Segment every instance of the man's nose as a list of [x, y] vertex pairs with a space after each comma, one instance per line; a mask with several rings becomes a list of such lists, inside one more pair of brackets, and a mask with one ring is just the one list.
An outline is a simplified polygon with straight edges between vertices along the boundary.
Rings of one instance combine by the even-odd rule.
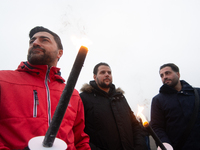
[[167, 75], [164, 74], [162, 78], [164, 80], [168, 78]]
[[108, 72], [104, 73], [107, 75], [105, 76], [109, 76], [109, 73]]
[[35, 39], [37, 40], [34, 40], [33, 45], [34, 47], [40, 45], [40, 43], [39, 39]]

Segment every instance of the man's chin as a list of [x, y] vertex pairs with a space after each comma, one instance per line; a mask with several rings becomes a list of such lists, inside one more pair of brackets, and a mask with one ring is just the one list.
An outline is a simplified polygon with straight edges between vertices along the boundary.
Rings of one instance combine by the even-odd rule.
[[99, 85], [103, 88], [110, 88], [111, 86], [111, 84], [104, 84], [106, 83]]
[[171, 82], [169, 81], [166, 82], [163, 83], [167, 85], [171, 84]]
[[107, 86], [110, 87], [112, 83], [111, 82], [110, 82], [103, 83]]
[[33, 65], [40, 65], [44, 64], [43, 61], [43, 59], [37, 58], [30, 58], [32, 59], [28, 59], [28, 62]]
[[166, 85], [170, 86], [170, 83], [163, 83]]
[[169, 83], [164, 84], [170, 87], [174, 88], [174, 85], [173, 85]]
[[33, 53], [35, 54], [32, 53], [27, 56], [27, 60], [31, 63], [31, 62], [34, 63], [38, 63], [44, 60], [44, 55], [42, 55], [38, 53]]

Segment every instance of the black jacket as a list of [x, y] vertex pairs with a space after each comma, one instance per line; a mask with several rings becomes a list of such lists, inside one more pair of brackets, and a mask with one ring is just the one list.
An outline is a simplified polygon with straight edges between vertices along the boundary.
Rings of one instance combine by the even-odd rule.
[[103, 150], [142, 150], [147, 149], [141, 127], [140, 126], [129, 106], [123, 94], [121, 88], [116, 90], [114, 85], [111, 86], [109, 93], [107, 93], [99, 89], [95, 82], [96, 81], [90, 81], [90, 85], [88, 84], [84, 85], [81, 91], [84, 91], [80, 95], [82, 99], [84, 105], [85, 113], [85, 131], [90, 137], [90, 143], [92, 150], [102, 149]]
[[[163, 85], [160, 89], [160, 93], [154, 97], [152, 101], [151, 112], [151, 125], [154, 130], [162, 142], [166, 142], [172, 145], [175, 150], [178, 142], [182, 136], [191, 117], [192, 112], [194, 108], [195, 99], [193, 87], [186, 82], [182, 80], [181, 82], [182, 86], [182, 88], [179, 92], [167, 85]], [[187, 139], [187, 142], [184, 143], [183, 150], [199, 150], [200, 148], [200, 107], [197, 120], [192, 130], [190, 135]], [[197, 89], [200, 96], [200, 89], [198, 88]]]

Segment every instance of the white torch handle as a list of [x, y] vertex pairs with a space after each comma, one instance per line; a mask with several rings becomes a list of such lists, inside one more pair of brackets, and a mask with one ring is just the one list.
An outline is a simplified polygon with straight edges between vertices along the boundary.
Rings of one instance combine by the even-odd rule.
[[55, 138], [55, 139], [54, 143], [52, 147], [44, 147], [42, 143], [44, 139], [44, 136], [37, 136], [39, 137], [35, 137], [30, 140], [29, 139], [28, 145], [29, 149], [32, 150], [66, 150], [67, 148], [67, 144], [62, 140], [58, 138]]
[[[173, 150], [173, 148], [170, 144], [166, 143], [163, 143], [163, 144], [167, 150]], [[161, 150], [162, 149], [158, 146], [157, 150]]]

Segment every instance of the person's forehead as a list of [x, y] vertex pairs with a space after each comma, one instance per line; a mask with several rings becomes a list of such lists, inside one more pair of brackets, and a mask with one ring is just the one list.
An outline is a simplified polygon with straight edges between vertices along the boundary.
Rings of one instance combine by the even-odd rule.
[[110, 67], [108, 66], [102, 65], [98, 67], [98, 71], [106, 70], [111, 71]]
[[160, 70], [160, 74], [168, 71], [172, 71], [171, 67], [167, 66], [165, 67]]
[[34, 34], [32, 38], [43, 37], [47, 37], [51, 39], [52, 40], [54, 40], [53, 34], [52, 36], [50, 33], [46, 32], [38, 32]]

